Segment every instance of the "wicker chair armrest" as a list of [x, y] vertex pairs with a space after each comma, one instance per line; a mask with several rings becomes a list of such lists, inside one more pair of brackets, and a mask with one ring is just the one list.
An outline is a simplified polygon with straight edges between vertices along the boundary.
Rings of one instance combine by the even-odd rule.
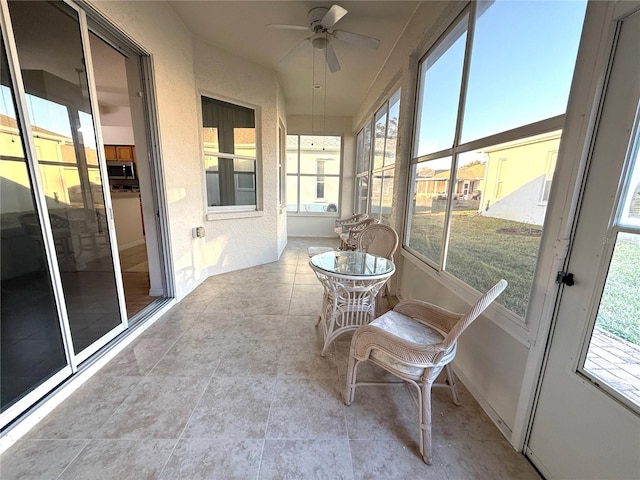
[[367, 359], [372, 349], [380, 349], [392, 357], [403, 362], [425, 366], [436, 363], [448, 349], [442, 342], [431, 344], [421, 344], [415, 343], [409, 340], [400, 338], [388, 332], [373, 325], [366, 325], [358, 328], [353, 337], [352, 342], [352, 348], [357, 359], [362, 360]]
[[433, 327], [439, 330], [443, 333], [448, 333], [451, 329], [464, 315], [450, 311], [438, 306], [427, 302], [416, 300], [403, 300], [394, 307], [394, 311], [402, 314]]

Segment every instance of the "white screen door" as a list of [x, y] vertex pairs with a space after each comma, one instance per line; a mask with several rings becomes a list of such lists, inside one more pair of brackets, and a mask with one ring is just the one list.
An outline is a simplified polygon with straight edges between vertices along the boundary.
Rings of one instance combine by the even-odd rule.
[[640, 147], [640, 12], [628, 15], [617, 22], [617, 33], [591, 155], [585, 188], [567, 270], [575, 275], [575, 285], [563, 289], [526, 452], [537, 467], [550, 479], [640, 479], [640, 159], [637, 154]]

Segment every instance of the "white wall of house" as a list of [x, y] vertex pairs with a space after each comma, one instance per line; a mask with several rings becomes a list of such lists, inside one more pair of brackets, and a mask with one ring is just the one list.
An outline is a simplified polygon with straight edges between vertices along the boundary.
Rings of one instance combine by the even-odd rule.
[[[355, 157], [356, 144], [352, 126], [352, 117], [332, 117], [328, 116], [322, 123], [325, 131], [320, 132], [316, 129], [312, 132], [317, 135], [341, 135], [343, 139], [342, 150], [342, 173], [339, 211], [334, 215], [292, 214], [288, 216], [288, 235], [304, 237], [337, 237], [334, 231], [335, 219], [352, 214], [354, 193]], [[287, 134], [311, 134], [311, 117], [306, 115], [288, 115]]]
[[[201, 251], [211, 275], [278, 260], [278, 227], [280, 211], [277, 197], [278, 99], [279, 86], [275, 72], [237, 57], [217, 47], [195, 40], [195, 73], [197, 90], [203, 95], [256, 109], [258, 156], [258, 194], [259, 202], [258, 211], [246, 214], [218, 213], [206, 215], [205, 227], [208, 233]], [[199, 177], [204, 184], [204, 171], [199, 157], [196, 166]], [[204, 214], [205, 206], [203, 202], [199, 210]]]
[[[171, 248], [177, 299], [181, 299], [210, 275], [243, 268], [276, 260], [286, 243], [286, 217], [277, 204], [277, 147], [278, 117], [286, 121], [284, 103], [275, 72], [235, 57], [224, 51], [195, 39], [168, 4], [153, 2], [125, 2], [91, 1], [94, 6], [144, 49], [152, 55], [164, 176], [167, 197]], [[258, 170], [260, 190], [259, 211], [233, 214], [207, 214], [201, 139], [200, 94], [255, 107], [259, 133]], [[192, 227], [205, 226], [206, 238], [192, 239]]]

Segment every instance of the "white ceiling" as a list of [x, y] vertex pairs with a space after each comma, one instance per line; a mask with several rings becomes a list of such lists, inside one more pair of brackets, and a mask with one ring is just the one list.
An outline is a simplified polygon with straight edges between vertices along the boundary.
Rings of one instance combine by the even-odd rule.
[[[334, 73], [325, 68], [324, 52], [316, 50], [315, 63], [313, 49], [309, 43], [286, 62], [280, 62], [295, 45], [310, 35], [310, 31], [266, 28], [266, 24], [291, 24], [307, 26], [309, 22], [307, 16], [308, 11], [315, 7], [331, 7], [334, 2], [300, 1], [188, 1], [176, 0], [169, 3], [191, 32], [205, 42], [214, 45], [246, 59], [277, 71], [286, 98], [288, 114], [310, 114], [314, 95], [314, 114], [353, 116], [419, 3], [414, 1], [339, 1], [338, 4], [348, 10], [347, 14], [337, 22], [334, 28], [380, 39], [380, 46], [377, 51], [335, 40], [333, 44], [342, 69]], [[312, 84], [323, 85], [317, 89], [312, 88]]]

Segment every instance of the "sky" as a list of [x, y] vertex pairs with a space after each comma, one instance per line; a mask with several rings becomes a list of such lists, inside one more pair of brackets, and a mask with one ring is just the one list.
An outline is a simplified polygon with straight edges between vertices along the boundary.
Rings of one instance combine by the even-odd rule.
[[[476, 23], [473, 42], [464, 118], [461, 139], [463, 143], [565, 113], [586, 6], [586, 1], [495, 1], [483, 12]], [[422, 125], [417, 156], [452, 147], [459, 98], [466, 34], [458, 34], [458, 39], [432, 66], [428, 66], [420, 121]], [[457, 38], [454, 32], [450, 38]]]

